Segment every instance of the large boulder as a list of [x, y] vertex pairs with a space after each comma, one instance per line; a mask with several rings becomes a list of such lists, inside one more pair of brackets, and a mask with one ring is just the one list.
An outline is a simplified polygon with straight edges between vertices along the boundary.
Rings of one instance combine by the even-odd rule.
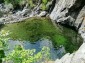
[[10, 2], [10, 4], [4, 5], [5, 9], [5, 12], [11, 12], [9, 11], [13, 10], [13, 6]]
[[57, 21], [55, 22], [59, 22], [70, 25], [70, 26], [74, 26], [75, 24], [74, 23], [78, 15], [78, 14], [82, 8], [85, 4], [84, 0], [59, 0], [59, 1], [55, 6], [53, 10], [50, 15], [50, 17], [51, 19]]
[[45, 11], [41, 11], [41, 13], [37, 16], [41, 17], [46, 16], [47, 12]]
[[13, 10], [13, 6], [10, 2], [10, 4], [0, 4], [0, 11], [4, 13], [7, 13]]
[[76, 0], [61, 0], [58, 2], [59, 3], [55, 5], [55, 7], [50, 15], [50, 18], [57, 21], [58, 20], [61, 18], [66, 17], [66, 15], [68, 12], [69, 8], [71, 8], [74, 4]]

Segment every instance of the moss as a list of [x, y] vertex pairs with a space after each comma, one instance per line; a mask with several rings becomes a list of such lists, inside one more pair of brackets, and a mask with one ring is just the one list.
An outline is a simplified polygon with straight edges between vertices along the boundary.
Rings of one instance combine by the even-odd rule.
[[56, 27], [54, 26], [49, 18], [32, 18], [28, 19], [23, 22], [11, 24], [7, 24], [1, 29], [6, 30], [8, 30], [12, 33], [8, 36], [12, 38], [12, 39], [19, 40], [28, 40], [32, 42], [34, 42], [42, 38], [47, 38], [53, 41], [54, 46], [56, 47], [57, 45], [57, 47], [61, 45], [65, 46], [66, 50], [71, 52], [75, 50], [79, 47], [77, 44], [74, 43], [78, 42], [76, 40], [77, 37], [75, 36], [77, 35], [75, 31], [72, 30], [61, 26], [62, 27], [58, 26]]

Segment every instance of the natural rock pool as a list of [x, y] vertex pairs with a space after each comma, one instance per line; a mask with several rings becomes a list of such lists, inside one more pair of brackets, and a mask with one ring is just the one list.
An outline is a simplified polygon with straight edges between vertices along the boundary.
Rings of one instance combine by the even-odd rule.
[[39, 52], [43, 46], [46, 46], [50, 48], [51, 49], [50, 51], [51, 55], [51, 59], [55, 60], [56, 58], [60, 58], [65, 52], [69, 52], [71, 53], [77, 50], [82, 43], [82, 37], [81, 39], [80, 35], [77, 34], [77, 32], [69, 28], [62, 26], [58, 24], [56, 24], [56, 27], [55, 27], [49, 18], [29, 18], [31, 19], [26, 19], [25, 21], [17, 23], [10, 24], [6, 24], [1, 27], [1, 30], [5, 30], [10, 32], [8, 37], [10, 37], [10, 39], [8, 43], [9, 47], [9, 50], [7, 51], [5, 51], [6, 56], [10, 51], [12, 51], [14, 49], [15, 45], [21, 45], [26, 49], [36, 49], [36, 52]]

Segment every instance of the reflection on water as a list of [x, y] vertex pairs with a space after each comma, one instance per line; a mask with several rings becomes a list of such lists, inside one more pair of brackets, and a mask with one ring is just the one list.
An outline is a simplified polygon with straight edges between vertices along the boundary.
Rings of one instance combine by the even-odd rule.
[[41, 50], [43, 46], [49, 47], [50, 49], [51, 59], [54, 60], [57, 58], [59, 58], [64, 55], [62, 54], [66, 52], [65, 51], [64, 47], [62, 47], [57, 50], [56, 51], [52, 44], [52, 43], [53, 42], [48, 39], [42, 39], [38, 41], [34, 44], [30, 43], [32, 42], [26, 41], [20, 41], [16, 40], [18, 41], [11, 40], [10, 39], [8, 43], [9, 47], [9, 49], [10, 50], [6, 51], [5, 52], [6, 55], [14, 49], [15, 45], [21, 45], [26, 49], [36, 49], [36, 53], [40, 51]]

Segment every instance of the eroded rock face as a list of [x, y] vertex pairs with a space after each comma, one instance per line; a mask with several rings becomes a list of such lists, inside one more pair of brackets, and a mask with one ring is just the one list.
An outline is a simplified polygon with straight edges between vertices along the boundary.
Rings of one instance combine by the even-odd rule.
[[80, 11], [84, 5], [85, 4], [84, 2], [83, 4], [84, 0], [79, 1], [81, 0], [61, 0], [58, 2], [59, 3], [55, 5], [55, 7], [51, 13], [50, 16], [51, 19], [57, 21], [55, 22], [59, 22], [67, 24], [71, 26], [72, 26], [76, 25], [74, 23]]
[[57, 3], [59, 4], [56, 4], [54, 9], [50, 15], [50, 17], [51, 19], [56, 21], [59, 22], [63, 22], [69, 19], [71, 20], [69, 21], [74, 21], [74, 20], [71, 16], [67, 15], [69, 13], [69, 9], [73, 6], [76, 0], [61, 0]]

